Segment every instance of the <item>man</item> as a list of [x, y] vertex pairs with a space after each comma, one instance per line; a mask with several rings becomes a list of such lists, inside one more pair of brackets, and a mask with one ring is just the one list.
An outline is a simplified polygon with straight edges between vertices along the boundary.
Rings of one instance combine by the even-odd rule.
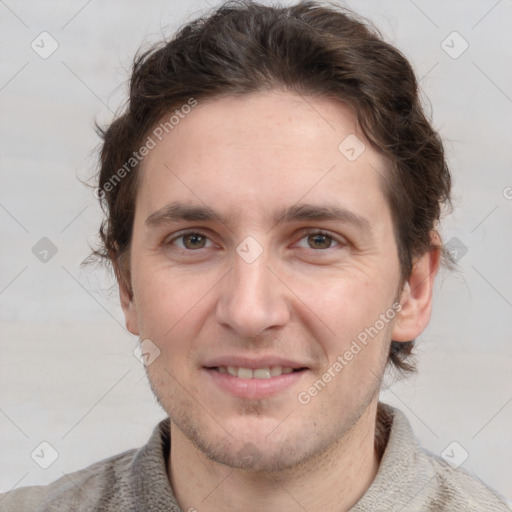
[[133, 69], [128, 109], [104, 131], [97, 195], [108, 215], [100, 230], [102, 246], [95, 254], [108, 260], [115, 270], [128, 330], [139, 337], [152, 390], [169, 417], [157, 426], [147, 446], [104, 460], [44, 487], [20, 488], [3, 497], [1, 510], [275, 511], [508, 510], [502, 498], [475, 478], [420, 449], [403, 414], [379, 402], [379, 389], [388, 363], [404, 373], [413, 369], [408, 356], [430, 318], [433, 284], [444, 252], [437, 230], [441, 209], [450, 199], [450, 177], [440, 140], [421, 110], [414, 73], [405, 58], [374, 31], [341, 8], [308, 2], [282, 9], [240, 2], [223, 5], [206, 18], [189, 23], [168, 43], [139, 56]]

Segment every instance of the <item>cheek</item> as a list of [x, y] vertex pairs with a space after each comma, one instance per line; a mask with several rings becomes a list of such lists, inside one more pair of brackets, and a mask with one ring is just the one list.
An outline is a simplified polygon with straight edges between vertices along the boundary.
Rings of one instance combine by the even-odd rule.
[[[395, 313], [392, 309], [393, 299], [389, 288], [384, 287], [382, 282], [378, 287], [375, 281], [360, 279], [338, 279], [338, 283], [329, 287], [321, 287], [314, 293], [316, 300], [314, 304], [315, 312], [330, 329], [323, 329], [324, 335], [320, 337], [320, 327], [317, 333], [317, 341], [321, 343], [324, 354], [321, 371], [314, 375], [310, 384], [313, 388], [322, 389], [325, 382], [328, 389], [319, 400], [319, 404], [330, 404], [335, 410], [344, 411], [349, 403], [355, 405], [369, 399], [379, 387], [381, 375], [386, 365], [390, 335], [390, 331]], [[383, 321], [380, 316], [392, 311]], [[316, 326], [320, 323], [316, 318]]]
[[305, 302], [309, 305], [317, 317], [317, 322], [322, 321], [329, 329], [335, 344], [344, 345], [358, 335], [361, 331], [375, 323], [381, 313], [385, 312], [391, 305], [392, 301], [391, 288], [385, 283], [379, 283], [375, 277], [364, 276], [359, 273], [346, 273], [320, 279], [312, 284], [304, 283], [302, 287], [297, 294], [306, 298]]
[[[315, 315], [311, 315], [312, 324], [317, 325], [316, 338], [321, 343], [324, 354], [321, 375], [315, 375], [312, 384], [319, 378], [323, 381], [333, 382], [328, 392], [323, 395], [326, 401], [329, 395], [336, 403], [345, 404], [362, 399], [376, 388], [381, 374], [386, 364], [390, 332], [395, 312], [392, 308], [393, 300], [392, 285], [355, 273], [319, 282], [309, 288], [311, 292], [310, 296]], [[381, 316], [387, 312], [388, 317], [381, 321]], [[328, 330], [320, 325], [328, 325]]]
[[169, 343], [172, 339], [173, 351], [180, 351], [180, 340], [189, 347], [195, 338], [196, 334], [204, 320], [201, 315], [203, 314], [205, 299], [215, 283], [214, 278], [196, 273], [192, 276], [189, 270], [181, 271], [167, 268], [155, 268], [146, 263], [134, 276], [134, 291], [137, 302], [137, 310], [141, 335], [154, 341], [164, 352], [168, 347]]

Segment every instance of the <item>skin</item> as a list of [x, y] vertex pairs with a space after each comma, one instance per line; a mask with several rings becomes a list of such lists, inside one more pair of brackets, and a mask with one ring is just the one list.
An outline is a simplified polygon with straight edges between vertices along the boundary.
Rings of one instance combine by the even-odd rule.
[[[132, 295], [120, 280], [121, 302], [129, 331], [156, 344], [161, 354], [146, 368], [153, 392], [171, 419], [171, 453], [169, 457], [169, 479], [182, 510], [280, 510], [346, 511], [362, 497], [378, 471], [379, 457], [374, 448], [375, 418], [379, 392], [391, 339], [406, 341], [418, 337], [430, 319], [433, 282], [440, 262], [436, 249], [416, 260], [409, 280], [401, 287], [399, 262], [390, 209], [383, 193], [379, 175], [385, 171], [383, 160], [359, 131], [351, 110], [326, 98], [304, 98], [294, 94], [274, 91], [239, 97], [223, 97], [199, 103], [144, 159], [138, 191], [130, 257]], [[209, 358], [234, 354], [255, 357], [271, 354], [291, 358], [308, 368], [293, 385], [267, 398], [243, 398], [231, 395], [215, 384], [203, 365]], [[364, 329], [373, 325], [398, 300], [403, 308], [306, 406], [296, 396], [317, 381]], [[340, 220], [275, 222], [270, 219], [275, 210], [299, 203], [334, 204], [368, 220], [369, 229]], [[177, 199], [189, 205], [208, 206], [222, 215], [233, 214], [229, 221], [178, 221], [149, 225], [146, 219]], [[367, 147], [352, 163], [337, 148], [349, 134], [355, 134]], [[263, 252], [250, 264], [235, 249], [249, 235], [257, 241]], [[303, 232], [307, 229], [327, 230], [332, 238], [319, 238]], [[186, 229], [198, 230], [204, 237], [180, 237]], [[244, 446], [255, 454], [252, 460], [242, 458]]]

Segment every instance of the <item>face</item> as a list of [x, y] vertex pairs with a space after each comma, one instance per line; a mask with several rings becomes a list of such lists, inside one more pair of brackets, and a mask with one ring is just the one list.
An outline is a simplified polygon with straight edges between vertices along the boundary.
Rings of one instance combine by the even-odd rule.
[[129, 330], [160, 350], [158, 357], [146, 367], [152, 390], [178, 430], [208, 457], [231, 466], [258, 469], [282, 469], [294, 466], [325, 451], [348, 432], [377, 397], [391, 339], [417, 335], [400, 318], [399, 262], [390, 209], [380, 186], [385, 164], [359, 131], [350, 110], [327, 99], [305, 99], [292, 94], [269, 92], [235, 98], [223, 97], [198, 104], [144, 159], [139, 182], [130, 259], [133, 296], [121, 286], [121, 298]]

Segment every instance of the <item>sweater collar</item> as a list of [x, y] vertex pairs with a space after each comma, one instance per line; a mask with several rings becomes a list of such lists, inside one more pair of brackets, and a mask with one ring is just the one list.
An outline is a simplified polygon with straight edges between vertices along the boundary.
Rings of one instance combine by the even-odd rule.
[[[361, 499], [350, 511], [361, 512], [369, 510], [377, 510], [384, 494], [395, 493], [399, 490], [404, 491], [404, 486], [414, 478], [414, 458], [418, 448], [409, 423], [405, 416], [399, 411], [384, 403], [379, 403], [376, 422], [377, 438], [382, 441], [376, 446], [382, 457], [376, 477]], [[170, 420], [168, 416], [156, 425], [147, 444], [136, 452], [131, 469], [131, 490], [137, 511], [144, 512], [183, 512], [178, 505], [168, 478], [167, 467], [170, 450]]]

